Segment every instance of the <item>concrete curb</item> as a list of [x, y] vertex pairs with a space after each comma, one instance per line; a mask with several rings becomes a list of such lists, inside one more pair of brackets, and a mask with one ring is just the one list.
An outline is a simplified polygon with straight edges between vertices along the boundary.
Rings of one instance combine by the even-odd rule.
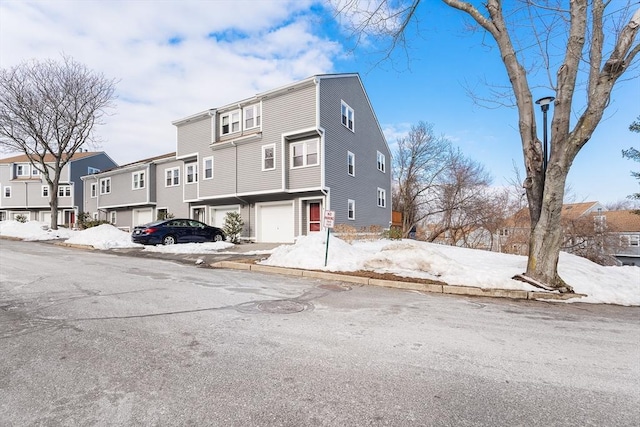
[[62, 242], [58, 242], [54, 244], [60, 246], [75, 248], [76, 249], [92, 250], [96, 250], [95, 249], [92, 245], [76, 244]]
[[326, 272], [304, 270], [229, 261], [220, 261], [209, 265], [212, 267], [269, 273], [339, 281], [367, 285], [401, 289], [415, 290], [424, 292], [487, 297], [532, 300], [567, 300], [587, 296], [583, 294], [565, 294], [549, 292], [500, 289], [492, 289], [472, 287], [435, 284], [426, 284], [410, 282], [386, 280]]

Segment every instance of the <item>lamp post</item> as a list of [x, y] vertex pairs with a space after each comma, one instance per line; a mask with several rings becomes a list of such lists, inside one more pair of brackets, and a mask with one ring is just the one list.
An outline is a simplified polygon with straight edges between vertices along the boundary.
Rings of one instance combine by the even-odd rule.
[[547, 112], [549, 109], [549, 104], [555, 100], [555, 98], [551, 96], [541, 98], [534, 102], [540, 105], [543, 113], [543, 177], [547, 178], [546, 177], [546, 173], [548, 160], [548, 151], [547, 128]]

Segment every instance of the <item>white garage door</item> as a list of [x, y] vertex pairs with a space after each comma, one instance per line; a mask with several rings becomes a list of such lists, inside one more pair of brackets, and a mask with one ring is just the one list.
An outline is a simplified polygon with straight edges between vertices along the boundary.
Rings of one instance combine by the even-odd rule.
[[140, 210], [134, 210], [133, 214], [134, 226], [141, 225], [149, 223], [153, 221], [153, 210], [151, 209], [142, 209]]
[[258, 235], [256, 239], [260, 242], [289, 243], [294, 242], [294, 222], [293, 203], [290, 202], [275, 204], [257, 204]]
[[212, 207], [210, 211], [211, 225], [216, 227], [223, 228], [224, 226], [226, 214], [230, 212], [239, 212], [238, 207]]

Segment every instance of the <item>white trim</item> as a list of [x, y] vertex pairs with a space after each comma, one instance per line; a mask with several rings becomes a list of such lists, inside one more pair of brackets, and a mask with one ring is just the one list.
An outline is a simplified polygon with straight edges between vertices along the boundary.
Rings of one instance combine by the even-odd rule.
[[[235, 109], [219, 113], [219, 132], [220, 138], [237, 133], [242, 132], [242, 111], [239, 107]], [[223, 132], [224, 122], [224, 117], [228, 117], [228, 132]], [[237, 130], [233, 130], [233, 124], [235, 123], [239, 124]], [[237, 114], [237, 122], [233, 121], [232, 120], [234, 114]]]
[[[181, 182], [181, 176], [180, 172], [182, 168], [180, 166], [176, 166], [176, 167], [165, 168], [164, 171], [164, 184], [165, 188], [177, 187], [180, 186]], [[174, 185], [174, 176], [172, 172], [171, 176], [171, 185], [167, 185], [167, 172], [169, 171], [173, 171], [175, 170], [179, 171], [178, 172], [178, 183]]]
[[[385, 154], [384, 154], [378, 150], [377, 149], [376, 162], [376, 166], [377, 170], [383, 172], [381, 173], [386, 173], [386, 158]], [[379, 166], [382, 165], [382, 168]], [[382, 159], [381, 163], [380, 159]]]
[[[132, 172], [131, 175], [131, 180], [132, 190], [141, 190], [146, 188], [146, 180], [145, 178], [146, 170], [142, 170], [140, 171]], [[136, 176], [138, 176], [137, 187], [136, 186]]]
[[[343, 126], [351, 131], [355, 134], [355, 112], [353, 108], [343, 100], [341, 98], [340, 113], [340, 121]], [[346, 111], [346, 115], [343, 114], [343, 109], [347, 110]], [[349, 113], [351, 113], [351, 120], [349, 121]], [[347, 124], [346, 122], [345, 124], [343, 118], [346, 117]], [[350, 123], [351, 126], [349, 126], [349, 122]]]
[[[242, 110], [241, 119], [242, 125], [241, 127], [244, 131], [257, 129], [260, 130], [262, 129], [262, 101], [254, 103], [244, 106], [243, 106]], [[252, 109], [254, 113], [254, 123], [259, 122], [252, 127], [246, 127], [246, 110]], [[259, 114], [255, 115], [257, 109]], [[255, 119], [258, 118], [258, 120]]]
[[[348, 199], [347, 204], [347, 219], [350, 220], [355, 220], [356, 216], [356, 213], [355, 200], [351, 199]], [[352, 208], [353, 213], [353, 217], [350, 217], [350, 215], [349, 208], [352, 203], [353, 206], [353, 210]]]
[[[213, 156], [207, 156], [209, 157], [204, 157], [202, 160], [202, 180], [212, 180], [214, 177], [214, 160]], [[206, 167], [206, 163], [209, 159], [211, 162], [211, 175], [210, 177], [206, 177], [206, 171], [207, 171]]]
[[[347, 151], [347, 172], [349, 176], [355, 177], [355, 155], [352, 151]], [[349, 171], [349, 169], [352, 165], [352, 171]], [[351, 164], [350, 159], [354, 159], [353, 160]]]
[[[382, 188], [378, 187], [377, 190], [376, 198], [376, 202], [378, 207], [385, 208], [387, 207], [386, 198], [386, 190]], [[382, 200], [382, 204], [380, 204], [380, 200]]]
[[[276, 152], [276, 145], [277, 144], [274, 143], [270, 144], [262, 145], [261, 148], [262, 155], [261, 156], [261, 165], [262, 171], [268, 171], [275, 170], [276, 168], [276, 163], [277, 159]], [[273, 167], [269, 168], [266, 168], [265, 165], [266, 158], [265, 154], [265, 150], [269, 148], [273, 148]]]
[[[99, 178], [99, 194], [103, 195], [110, 194], [111, 194], [111, 176], [103, 178]], [[104, 186], [104, 192], [103, 189], [103, 180], [106, 184], [108, 181], [108, 188], [107, 190], [107, 185]]]
[[[316, 137], [312, 138], [293, 142], [289, 142], [289, 150], [290, 160], [289, 169], [299, 169], [303, 168], [316, 166], [320, 165], [320, 150], [319, 139]], [[302, 165], [294, 166], [294, 146], [302, 146], [303, 150], [301, 156], [303, 163]], [[308, 151], [308, 147], [311, 143], [315, 144], [315, 148], [316, 162], [311, 164], [307, 163]]]
[[[184, 163], [184, 174], [185, 178], [184, 181], [184, 185], [197, 184], [198, 182], [198, 163], [197, 161], [195, 162]], [[193, 179], [190, 183], [188, 179], [189, 176], [188, 171], [189, 170], [187, 169], [191, 167], [195, 168], [194, 169], [192, 175]]]

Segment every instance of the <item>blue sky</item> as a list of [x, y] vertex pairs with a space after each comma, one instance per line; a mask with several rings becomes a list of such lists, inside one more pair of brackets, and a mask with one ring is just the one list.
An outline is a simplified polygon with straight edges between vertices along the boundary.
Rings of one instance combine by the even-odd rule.
[[[486, 108], [476, 105], [467, 92], [470, 87], [487, 96], [485, 81], [504, 85], [506, 75], [497, 51], [486, 46], [481, 34], [464, 31], [464, 15], [432, 1], [423, 1], [418, 11], [420, 29], [410, 28], [408, 58], [402, 50], [393, 52], [391, 60], [381, 61], [384, 55], [365, 43], [355, 47], [321, 3], [312, 0], [118, 1], [29, 1], [3, 0], [0, 4], [0, 66], [4, 68], [32, 58], [58, 58], [62, 52], [118, 81], [116, 108], [98, 132], [103, 150], [121, 164], [175, 150], [175, 129], [170, 122], [198, 112], [226, 104], [318, 73], [359, 72], [390, 145], [420, 120], [433, 124], [435, 132], [446, 136], [468, 156], [484, 164], [494, 178], [494, 185], [505, 185], [513, 176], [513, 161], [524, 173], [516, 110], [506, 108]], [[621, 158], [621, 149], [640, 146], [640, 135], [628, 131], [629, 124], [640, 114], [640, 83], [637, 77], [619, 84], [601, 125], [578, 156], [569, 175], [572, 201], [616, 202], [639, 190], [637, 181], [629, 175], [639, 164]], [[549, 89], [532, 88], [534, 98], [552, 94]], [[542, 114], [537, 110], [539, 129], [542, 133]]]

